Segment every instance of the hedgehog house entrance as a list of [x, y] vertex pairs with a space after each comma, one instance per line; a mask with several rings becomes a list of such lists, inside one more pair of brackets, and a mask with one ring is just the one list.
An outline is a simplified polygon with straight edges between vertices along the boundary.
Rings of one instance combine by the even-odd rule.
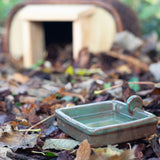
[[72, 22], [43, 22], [44, 31], [45, 39], [45, 46], [46, 50], [51, 45], [61, 45], [72, 44]]
[[[24, 7], [13, 17], [16, 17], [12, 20], [9, 39], [10, 39], [9, 47], [12, 55], [15, 55], [21, 52], [23, 55], [24, 63], [24, 67], [29, 67], [36, 63], [39, 60], [44, 58], [44, 52], [46, 48], [49, 43], [53, 43], [68, 42], [72, 43], [73, 51], [73, 58], [77, 60], [79, 51], [84, 47], [88, 47], [89, 51], [96, 53], [105, 51], [109, 50], [113, 42], [116, 31], [116, 24], [114, 19], [112, 15], [104, 9], [100, 7], [93, 5], [83, 4], [75, 5], [71, 4], [55, 5], [40, 5], [28, 5]], [[18, 39], [15, 42], [15, 37]]]
[[[45, 41], [45, 49], [47, 52], [43, 55], [47, 55], [44, 57], [46, 58], [52, 61], [52, 62], [56, 62], [57, 61], [57, 57], [61, 55], [59, 55], [59, 50], [58, 53], [57, 50], [58, 48], [58, 51], [60, 48], [67, 52], [68, 55], [66, 56], [69, 58], [73, 57], [72, 56], [72, 22], [43, 22], [44, 31]], [[69, 47], [69, 50], [66, 51], [66, 48]]]

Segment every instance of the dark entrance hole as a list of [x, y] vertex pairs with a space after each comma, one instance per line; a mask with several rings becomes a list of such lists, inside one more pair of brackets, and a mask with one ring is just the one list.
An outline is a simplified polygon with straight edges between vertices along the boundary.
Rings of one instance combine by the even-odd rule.
[[65, 50], [66, 46], [71, 45], [71, 53], [67, 53], [68, 58], [69, 57], [73, 56], [68, 54], [72, 54], [72, 22], [68, 22], [62, 21], [64, 22], [43, 22], [45, 37], [45, 43], [46, 49], [48, 53], [48, 54], [47, 58], [56, 61], [57, 59], [60, 55], [59, 51], [63, 49], [65, 53]]

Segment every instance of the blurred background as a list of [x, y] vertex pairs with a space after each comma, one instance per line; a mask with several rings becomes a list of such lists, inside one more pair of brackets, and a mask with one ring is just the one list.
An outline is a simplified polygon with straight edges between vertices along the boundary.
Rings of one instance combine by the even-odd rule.
[[27, 1], [25, 0], [1, 0], [0, 3], [0, 27], [3, 28], [5, 24], [5, 21], [9, 13], [14, 6], [18, 4]]

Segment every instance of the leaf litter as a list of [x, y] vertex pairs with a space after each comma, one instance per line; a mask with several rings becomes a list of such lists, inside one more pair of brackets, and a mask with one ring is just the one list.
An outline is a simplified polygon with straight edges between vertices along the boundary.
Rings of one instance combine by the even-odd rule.
[[[87, 48], [82, 49], [79, 54], [79, 59], [74, 62], [69, 58], [67, 58], [68, 52], [60, 52], [55, 62], [49, 59], [40, 61], [29, 69], [23, 69], [13, 58], [12, 60], [5, 55], [1, 54], [1, 59], [4, 59], [3, 65], [0, 65], [0, 143], [1, 151], [5, 153], [0, 155], [0, 159], [40, 159], [74, 160], [124, 160], [159, 159], [160, 155], [159, 146], [160, 148], [160, 122], [158, 122], [156, 133], [150, 137], [129, 142], [97, 148], [94, 148], [85, 140], [79, 143], [64, 133], [58, 128], [55, 113], [55, 109], [77, 105], [116, 99], [125, 102], [128, 97], [135, 94], [141, 96], [144, 102], [143, 109], [156, 115], [160, 120], [160, 111], [159, 107], [160, 101], [159, 77], [157, 69], [159, 65], [159, 54], [157, 54], [153, 61], [148, 55], [149, 50], [146, 52], [146, 46], [142, 46], [135, 50], [128, 51], [123, 48], [119, 48], [116, 44], [112, 47], [111, 51], [97, 54], [90, 53]], [[144, 57], [148, 57], [147, 62]], [[53, 54], [50, 58], [53, 58]]]

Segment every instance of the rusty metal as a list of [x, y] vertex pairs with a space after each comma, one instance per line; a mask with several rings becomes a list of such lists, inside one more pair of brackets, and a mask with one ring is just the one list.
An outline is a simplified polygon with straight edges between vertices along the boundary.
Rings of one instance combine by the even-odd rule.
[[[82, 105], [66, 108], [56, 109], [56, 115], [57, 119], [59, 128], [72, 137], [80, 141], [87, 139], [92, 146], [97, 147], [104, 146], [108, 144], [114, 144], [138, 139], [147, 137], [156, 132], [157, 119], [155, 115], [152, 114], [141, 109], [140, 108], [142, 104], [141, 98], [137, 96], [133, 96], [128, 99], [127, 103], [120, 102], [115, 100], [111, 101], [107, 101]], [[132, 112], [132, 115], [129, 113]]]

